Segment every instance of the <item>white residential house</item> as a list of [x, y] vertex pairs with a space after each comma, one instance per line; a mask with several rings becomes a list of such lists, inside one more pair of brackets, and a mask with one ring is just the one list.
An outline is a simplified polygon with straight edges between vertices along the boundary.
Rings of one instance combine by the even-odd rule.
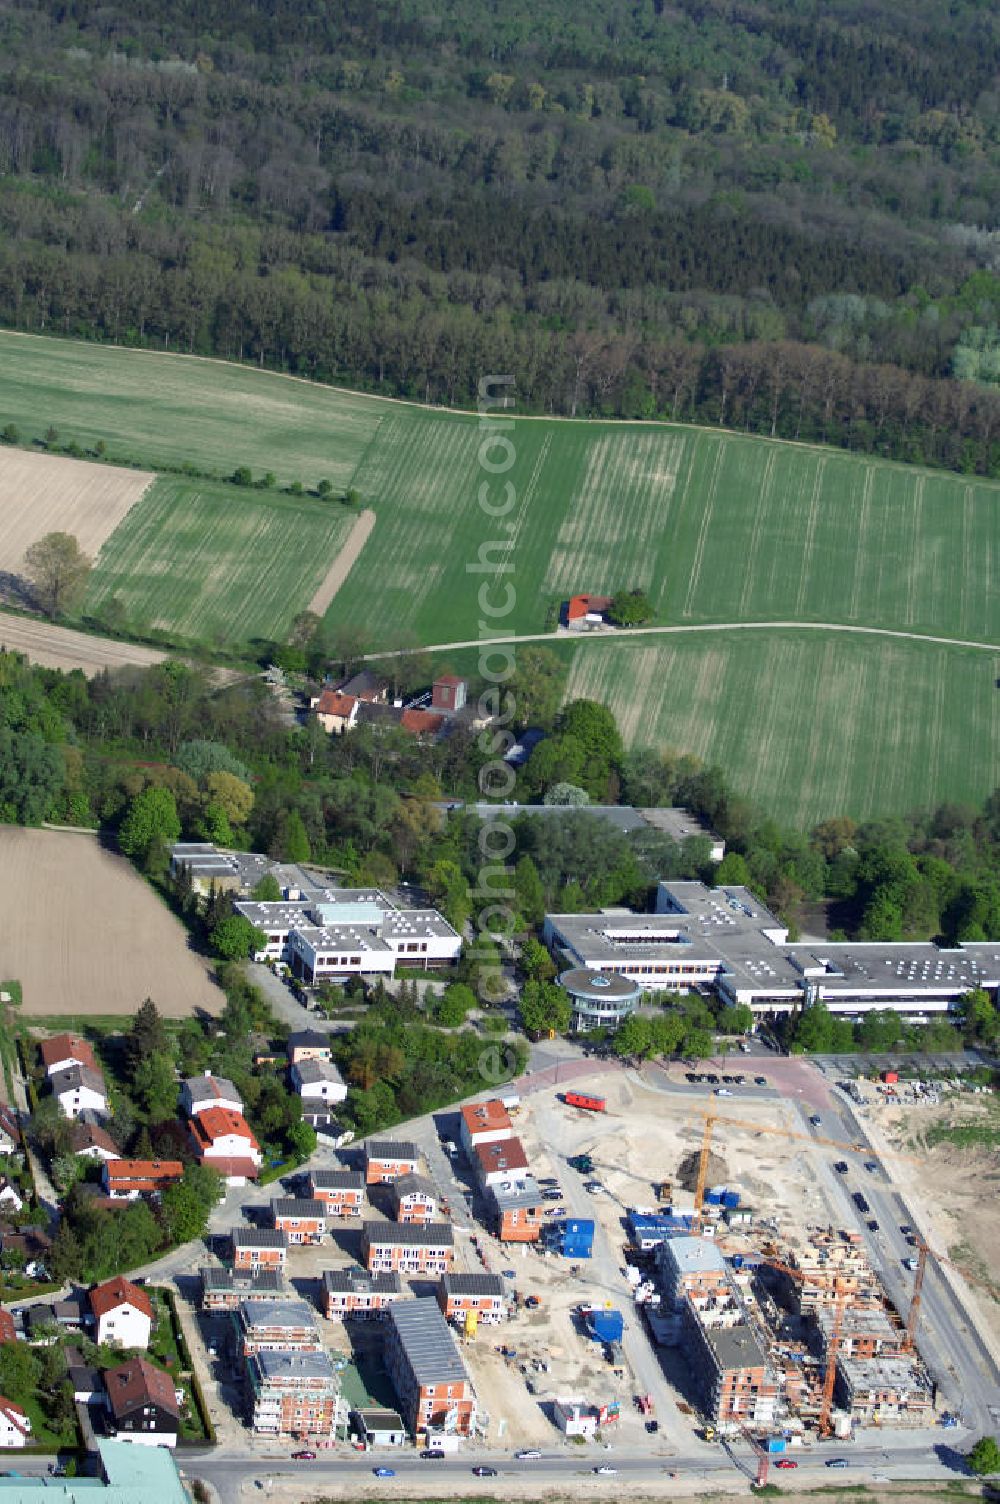
[[51, 1089], [65, 1116], [75, 1118], [85, 1111], [104, 1116], [108, 1114], [108, 1104], [103, 1077], [88, 1067], [75, 1065], [50, 1075]]
[[19, 1212], [24, 1207], [24, 1199], [16, 1185], [4, 1177], [0, 1177], [0, 1210]]
[[148, 1349], [153, 1320], [153, 1308], [149, 1297], [144, 1290], [123, 1277], [119, 1276], [94, 1287], [90, 1293], [90, 1303], [95, 1325], [94, 1340], [100, 1344], [104, 1343], [123, 1348]]
[[78, 1121], [70, 1133], [70, 1152], [77, 1157], [85, 1158], [102, 1163], [122, 1158], [117, 1146], [106, 1130], [99, 1125]]
[[5, 1104], [0, 1104], [0, 1154], [7, 1155], [21, 1153], [22, 1149], [20, 1129], [16, 1112]]
[[63, 1033], [41, 1041], [39, 1045], [39, 1052], [47, 1077], [75, 1066], [83, 1066], [99, 1073], [99, 1067], [92, 1045], [81, 1036]]
[[32, 1428], [30, 1419], [20, 1406], [0, 1395], [0, 1448], [22, 1448], [29, 1443]]
[[182, 1082], [180, 1096], [181, 1107], [186, 1116], [193, 1117], [213, 1107], [223, 1108], [238, 1113], [243, 1113], [243, 1103], [233, 1083], [225, 1078], [218, 1077], [206, 1070], [203, 1075], [191, 1077]]
[[339, 1070], [330, 1060], [303, 1060], [291, 1066], [291, 1077], [294, 1088], [302, 1099], [303, 1104], [319, 1102], [326, 1104], [338, 1104], [346, 1099], [347, 1087]]

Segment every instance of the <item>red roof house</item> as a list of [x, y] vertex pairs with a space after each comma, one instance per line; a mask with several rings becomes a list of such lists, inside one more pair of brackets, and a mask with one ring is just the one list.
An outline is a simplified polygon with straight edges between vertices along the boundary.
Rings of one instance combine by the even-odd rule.
[[179, 1161], [152, 1161], [118, 1159], [105, 1162], [102, 1168], [102, 1178], [109, 1195], [113, 1200], [134, 1200], [141, 1196], [157, 1194], [169, 1185], [180, 1180], [183, 1175], [183, 1164]]
[[258, 1141], [241, 1113], [225, 1108], [208, 1108], [188, 1123], [196, 1157], [200, 1162], [218, 1171], [232, 1185], [255, 1177], [262, 1160], [262, 1152]]
[[567, 625], [571, 628], [581, 628], [586, 622], [588, 617], [601, 618], [611, 604], [611, 597], [588, 594], [580, 594], [570, 598], [567, 607], [566, 617]]
[[46, 1072], [50, 1076], [61, 1069], [76, 1065], [86, 1067], [93, 1071], [101, 1073], [91, 1045], [80, 1036], [64, 1033], [40, 1042], [40, 1053]]
[[324, 689], [316, 700], [312, 703], [317, 719], [326, 732], [339, 734], [354, 727], [358, 713], [359, 697], [331, 689]]
[[445, 716], [427, 711], [416, 709], [404, 710], [400, 719], [400, 724], [403, 729], [415, 735], [436, 735], [441, 729], [445, 722]]

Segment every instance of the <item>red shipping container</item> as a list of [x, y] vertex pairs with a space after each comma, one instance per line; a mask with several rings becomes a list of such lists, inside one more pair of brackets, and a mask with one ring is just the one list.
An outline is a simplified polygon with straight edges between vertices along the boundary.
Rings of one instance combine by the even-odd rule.
[[584, 1109], [602, 1112], [606, 1110], [606, 1098], [593, 1096], [568, 1091], [564, 1096], [565, 1104]]

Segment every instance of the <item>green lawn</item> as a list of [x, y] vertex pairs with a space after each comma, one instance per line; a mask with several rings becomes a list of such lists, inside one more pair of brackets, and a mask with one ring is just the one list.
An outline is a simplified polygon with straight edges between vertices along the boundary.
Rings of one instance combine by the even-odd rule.
[[89, 585], [86, 609], [96, 611], [112, 596], [120, 597], [133, 628], [166, 630], [178, 638], [220, 643], [284, 637], [296, 612], [306, 607], [337, 555], [354, 519], [340, 503], [245, 489], [222, 483], [162, 476], [149, 489], [102, 548]]
[[722, 765], [734, 785], [783, 820], [801, 827], [831, 815], [886, 816], [951, 800], [979, 802], [1000, 783], [1000, 690], [996, 689], [997, 663], [989, 653], [920, 643], [795, 631], [757, 632], [584, 644], [572, 650], [566, 698], [593, 697], [612, 708], [629, 744], [669, 746]]

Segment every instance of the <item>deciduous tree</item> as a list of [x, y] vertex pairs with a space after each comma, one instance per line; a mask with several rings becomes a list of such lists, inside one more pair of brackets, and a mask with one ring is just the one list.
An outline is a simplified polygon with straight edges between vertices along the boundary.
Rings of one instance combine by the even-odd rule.
[[25, 556], [26, 571], [40, 606], [51, 617], [64, 614], [82, 599], [93, 562], [82, 550], [76, 537], [64, 532], [51, 532], [28, 547]]

